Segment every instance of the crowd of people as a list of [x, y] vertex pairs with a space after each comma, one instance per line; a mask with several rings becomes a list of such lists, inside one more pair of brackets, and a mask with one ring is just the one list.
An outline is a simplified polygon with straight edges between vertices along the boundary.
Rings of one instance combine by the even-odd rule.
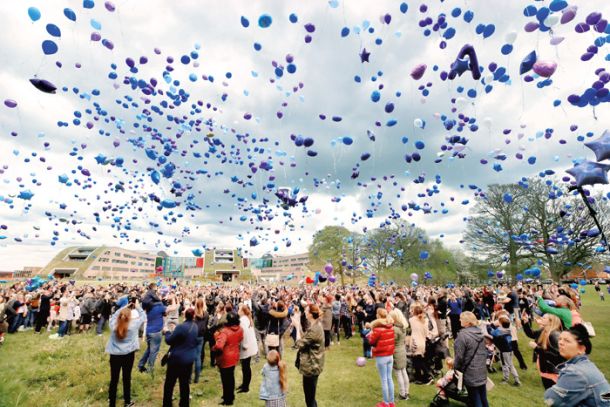
[[[304, 401], [308, 407], [315, 407], [318, 378], [323, 373], [328, 349], [358, 334], [362, 343], [362, 360], [374, 359], [381, 385], [379, 407], [394, 407], [396, 387], [399, 400], [409, 400], [411, 384], [436, 385], [439, 390], [431, 404], [445, 406], [452, 397], [473, 406], [488, 406], [487, 391], [496, 385], [487, 376], [497, 368], [502, 370], [502, 384], [520, 386], [519, 370], [529, 369], [519, 349], [518, 331], [522, 329], [531, 340], [528, 344], [534, 351], [534, 366], [539, 374], [546, 404], [553, 406], [610, 406], [610, 385], [588, 356], [592, 350], [593, 327], [580, 317], [578, 291], [568, 286], [527, 284], [448, 288], [428, 286], [407, 287], [394, 285], [360, 286], [269, 286], [241, 284], [204, 284], [188, 281], [118, 284], [83, 284], [51, 280], [35, 291], [27, 292], [25, 283], [17, 283], [0, 288], [0, 338], [31, 329], [37, 334], [47, 333], [50, 339], [61, 340], [67, 336], [94, 331], [99, 336], [108, 328], [110, 335], [105, 349], [109, 356], [110, 372], [108, 403], [115, 407], [119, 380], [122, 375], [124, 405], [132, 407], [131, 382], [136, 352], [145, 347], [137, 363], [138, 372], [154, 375], [159, 365], [166, 366], [162, 406], [171, 406], [175, 386], [178, 381], [180, 406], [189, 406], [191, 383], [199, 383], [207, 351], [210, 366], [218, 368], [222, 386], [222, 405], [234, 405], [237, 393], [249, 393], [252, 376], [251, 363], [264, 359], [259, 397], [268, 406], [286, 406], [287, 364], [283, 357], [287, 345], [297, 351], [295, 365], [301, 375]], [[170, 347], [166, 354], [159, 356], [162, 341]], [[236, 388], [236, 369], [239, 365], [242, 381]]]

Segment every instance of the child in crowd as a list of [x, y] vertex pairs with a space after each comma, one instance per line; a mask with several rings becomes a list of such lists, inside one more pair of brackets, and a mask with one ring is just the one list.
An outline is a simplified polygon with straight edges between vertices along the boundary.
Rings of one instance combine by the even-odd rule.
[[367, 322], [364, 326], [364, 327], [360, 332], [360, 334], [362, 339], [363, 349], [363, 356], [368, 359], [372, 358], [372, 348], [369, 341], [368, 336], [368, 335], [371, 331], [371, 327], [370, 323]]
[[439, 392], [439, 396], [444, 399], [447, 399], [446, 395], [443, 389], [453, 380], [454, 376], [454, 360], [450, 357], [446, 357], [445, 362], [448, 369], [444, 376], [439, 379], [436, 383], [436, 387], [440, 389]]
[[267, 362], [264, 366], [261, 372], [263, 377], [262, 378], [259, 394], [259, 398], [265, 401], [265, 407], [286, 407], [287, 376], [286, 365], [281, 359], [280, 353], [275, 350], [271, 350], [267, 355]]
[[485, 343], [487, 354], [486, 365], [489, 373], [495, 373], [497, 369], [493, 366], [496, 361], [496, 349], [491, 336], [487, 335], [485, 337]]
[[500, 315], [499, 318], [494, 320], [490, 326], [491, 331], [490, 333], [494, 339], [494, 343], [500, 353], [503, 376], [502, 384], [508, 384], [510, 375], [512, 374], [515, 386], [521, 386], [518, 373], [513, 364], [511, 325], [510, 319], [505, 315]]

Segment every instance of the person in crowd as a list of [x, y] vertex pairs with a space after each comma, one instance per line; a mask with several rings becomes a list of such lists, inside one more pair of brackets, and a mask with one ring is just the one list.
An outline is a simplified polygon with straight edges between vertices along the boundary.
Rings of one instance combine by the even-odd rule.
[[332, 319], [331, 330], [331, 345], [335, 344], [333, 340], [333, 335], [336, 336], [337, 345], [340, 345], [340, 323], [341, 317], [340, 319], [341, 313], [341, 295], [335, 293], [334, 299], [331, 304]]
[[[265, 341], [267, 330], [269, 323], [269, 306], [266, 297], [259, 299], [258, 295], [254, 295], [252, 299], [252, 306], [253, 304], [255, 330], [256, 334], [257, 341], [259, 348], [262, 352], [262, 355], [266, 357], [266, 350]], [[258, 364], [259, 358], [258, 353], [256, 357], [256, 361]]]
[[562, 324], [560, 319], [556, 316], [552, 314], [546, 314], [541, 318], [537, 318], [536, 321], [540, 329], [535, 331], [531, 327], [530, 317], [526, 312], [522, 312], [522, 324], [525, 334], [534, 341], [529, 341], [529, 345], [534, 351], [534, 359], [542, 381], [543, 387], [547, 389], [554, 385], [557, 381], [558, 375], [558, 366], [565, 361], [559, 352], [559, 337], [562, 330]]
[[179, 407], [188, 407], [190, 403], [190, 379], [196, 355], [196, 351], [198, 340], [198, 327], [194, 320], [195, 310], [190, 308], [185, 311], [185, 322], [176, 326], [171, 331], [167, 328], [163, 328], [166, 344], [170, 346], [167, 358], [167, 370], [164, 384], [163, 399], [163, 407], [172, 407], [172, 402], [173, 392], [176, 382], [179, 381], [180, 396]]
[[540, 310], [544, 313], [549, 313], [557, 316], [562, 322], [563, 327], [568, 330], [572, 325], [579, 324], [582, 322], [578, 311], [573, 301], [565, 295], [560, 295], [555, 300], [555, 307], [550, 305], [544, 300], [542, 296], [539, 297], [537, 303]]
[[301, 339], [297, 343], [298, 350], [297, 357], [297, 363], [299, 372], [302, 376], [302, 381], [306, 407], [317, 407], [316, 392], [318, 379], [324, 368], [325, 350], [325, 333], [320, 320], [321, 316], [321, 310], [317, 305], [311, 304], [306, 309], [305, 313], [309, 324], [308, 328]]
[[345, 339], [348, 340], [353, 336], [353, 318], [352, 314], [354, 306], [354, 302], [353, 298], [351, 294], [347, 294], [341, 301], [340, 316], [340, 320], [342, 328], [343, 327]]
[[290, 321], [292, 329], [290, 334], [294, 344], [292, 349], [297, 349], [296, 342], [301, 338], [303, 333], [301, 321], [302, 314], [297, 300], [292, 306], [292, 312], [289, 312], [290, 316]]
[[394, 339], [393, 370], [397, 378], [399, 386], [399, 399], [404, 400], [409, 400], [409, 378], [407, 372], [406, 332], [407, 334], [408, 323], [402, 310], [395, 308], [388, 314], [390, 319], [393, 321]]
[[42, 329], [47, 323], [51, 310], [51, 303], [52, 295], [49, 290], [46, 289], [41, 292], [40, 296], [40, 300], [38, 313], [35, 320], [35, 329], [34, 329], [37, 334], [40, 334]]
[[462, 306], [461, 301], [457, 298], [455, 294], [452, 293], [449, 298], [447, 302], [449, 309], [449, 316], [451, 328], [451, 332], [454, 339], [456, 339], [460, 329], [461, 329], [460, 320], [460, 315], [462, 311]]
[[503, 377], [502, 384], [508, 384], [510, 375], [512, 374], [515, 386], [521, 386], [518, 373], [513, 364], [512, 339], [511, 330], [511, 323], [508, 316], [504, 314], [493, 320], [491, 326], [491, 334], [494, 339], [494, 343], [500, 352]]
[[166, 309], [166, 317], [165, 322], [166, 330], [173, 331], [178, 324], [179, 320], [180, 311], [179, 309], [180, 305], [178, 300], [175, 294], [174, 295], [170, 295]]
[[588, 357], [592, 350], [592, 346], [587, 329], [582, 324], [577, 324], [560, 334], [559, 343], [560, 355], [567, 360], [560, 367], [557, 383], [544, 392], [544, 401], [547, 406], [610, 406], [610, 385], [604, 375]]
[[439, 395], [441, 398], [446, 400], [447, 398], [445, 391], [443, 390], [447, 385], [453, 381], [454, 377], [454, 359], [450, 357], [446, 357], [445, 361], [447, 368], [446, 374], [436, 381], [436, 386], [439, 390]]
[[383, 401], [377, 404], [377, 407], [394, 407], [394, 385], [392, 375], [393, 358], [395, 347], [395, 338], [393, 320], [388, 318], [388, 314], [385, 308], [377, 308], [377, 319], [371, 323], [372, 332], [369, 335], [369, 341], [372, 347], [372, 352], [381, 381], [382, 395]]
[[102, 293], [100, 297], [101, 297], [96, 304], [96, 308], [95, 311], [97, 315], [96, 335], [101, 336], [103, 332], [105, 324], [109, 319], [111, 314], [112, 308], [112, 304], [110, 294], [106, 293]]
[[426, 350], [426, 344], [429, 333], [429, 329], [425, 313], [423, 308], [420, 303], [415, 303], [411, 308], [411, 313], [412, 317], [409, 320], [409, 324], [411, 328], [411, 334], [408, 348], [412, 358], [413, 363], [415, 384], [426, 384], [430, 383], [431, 379], [429, 374], [429, 370], [424, 357]]
[[286, 407], [286, 394], [288, 386], [287, 379], [287, 368], [285, 362], [281, 358], [280, 354], [275, 350], [271, 350], [267, 355], [267, 362], [264, 366], [261, 372], [262, 377], [259, 394], [259, 398], [265, 401], [265, 407]]
[[154, 367], [160, 348], [162, 340], [162, 332], [166, 308], [161, 301], [152, 303], [148, 302], [147, 307], [146, 341], [147, 347], [138, 364], [138, 370], [143, 373], [148, 372], [154, 375]]
[[240, 351], [240, 346], [244, 336], [243, 330], [240, 326], [240, 320], [238, 315], [232, 311], [226, 314], [226, 325], [215, 334], [215, 344], [212, 351], [216, 353], [216, 363], [219, 368], [223, 390], [221, 405], [233, 405], [235, 397], [235, 367], [239, 361]]
[[237, 393], [248, 393], [251, 380], [251, 359], [258, 354], [258, 348], [255, 330], [251, 312], [249, 306], [245, 304], [241, 304], [238, 311], [240, 323], [243, 333], [243, 339], [241, 343], [239, 356], [242, 373], [242, 384], [238, 388]]
[[208, 319], [208, 314], [205, 305], [205, 300], [199, 296], [195, 302], [195, 313], [194, 320], [198, 328], [196, 354], [194, 364], [194, 378], [193, 383], [198, 383], [200, 378], [203, 363], [201, 354], [202, 354], [207, 329]]
[[[282, 300], [277, 301], [273, 301], [270, 306], [268, 311], [269, 313], [269, 317], [266, 335], [267, 340], [265, 344], [268, 352], [271, 349], [275, 349], [282, 354], [283, 352], [283, 336], [289, 324], [288, 313], [288, 309]], [[279, 342], [277, 347], [269, 345], [269, 339], [270, 335], [278, 335]]]
[[329, 348], [332, 340], [331, 336], [332, 322], [333, 318], [332, 313], [332, 306], [333, 298], [330, 294], [324, 297], [322, 308], [322, 314], [323, 312], [322, 320], [322, 324], [324, 332], [324, 344], [325, 348]]
[[466, 388], [468, 392], [469, 405], [473, 407], [488, 407], [487, 392], [486, 388], [487, 380], [487, 371], [486, 364], [487, 354], [484, 342], [484, 336], [482, 331], [479, 327], [479, 322], [476, 317], [472, 312], [463, 312], [460, 316], [461, 329], [454, 343], [454, 369], [463, 373], [463, 384]]
[[138, 331], [140, 327], [146, 320], [146, 315], [135, 299], [117, 311], [111, 316], [110, 323], [111, 334], [106, 346], [106, 351], [110, 356], [110, 366], [111, 374], [108, 393], [109, 407], [115, 407], [116, 403], [117, 391], [119, 376], [122, 373], [123, 385], [123, 397], [125, 406], [133, 406], [134, 404], [131, 399], [131, 373], [133, 366], [135, 355], [140, 346], [138, 338]]

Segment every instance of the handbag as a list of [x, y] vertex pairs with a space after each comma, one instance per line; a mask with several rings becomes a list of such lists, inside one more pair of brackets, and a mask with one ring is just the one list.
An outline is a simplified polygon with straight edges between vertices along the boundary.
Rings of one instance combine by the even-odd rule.
[[495, 383], [488, 377], [487, 378], [486, 387], [486, 391], [489, 392], [495, 387]]
[[[161, 366], [166, 366], [169, 360], [169, 358], [171, 355], [171, 347], [162, 357], [160, 362]], [[192, 330], [193, 325], [195, 325], [193, 322], [190, 329], [188, 333], [190, 334]]]
[[[455, 377], [456, 375], [458, 381], [457, 386], [457, 387], [460, 392], [463, 388], [463, 375], [475, 357], [480, 345], [485, 341], [481, 340], [478, 344], [474, 351], [472, 356], [468, 362], [469, 363], [465, 364], [462, 371], [455, 370]], [[493, 386], [493, 381], [492, 384]]]
[[300, 348], [297, 352], [295, 362], [295, 367], [298, 369], [300, 369], [300, 358], [301, 352]]
[[[278, 330], [278, 334], [267, 334], [265, 338], [265, 345], [268, 347], [279, 347], [280, 345], [279, 324], [279, 319], [277, 322]], [[270, 322], [269, 322], [268, 327], [269, 329], [270, 323]]]

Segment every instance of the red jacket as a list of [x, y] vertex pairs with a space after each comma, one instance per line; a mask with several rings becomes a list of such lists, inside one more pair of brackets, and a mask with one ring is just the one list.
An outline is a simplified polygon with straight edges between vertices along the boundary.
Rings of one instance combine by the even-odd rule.
[[372, 353], [373, 357], [392, 356], [394, 353], [395, 346], [394, 339], [394, 332], [392, 324], [386, 324], [384, 320], [380, 324], [378, 320], [373, 322], [373, 329], [369, 336], [369, 343], [373, 346]]
[[221, 368], [228, 368], [237, 365], [239, 361], [240, 351], [240, 345], [243, 339], [243, 329], [238, 325], [236, 326], [224, 327], [215, 334], [215, 344], [212, 350], [223, 351], [216, 359], [217, 365]]

